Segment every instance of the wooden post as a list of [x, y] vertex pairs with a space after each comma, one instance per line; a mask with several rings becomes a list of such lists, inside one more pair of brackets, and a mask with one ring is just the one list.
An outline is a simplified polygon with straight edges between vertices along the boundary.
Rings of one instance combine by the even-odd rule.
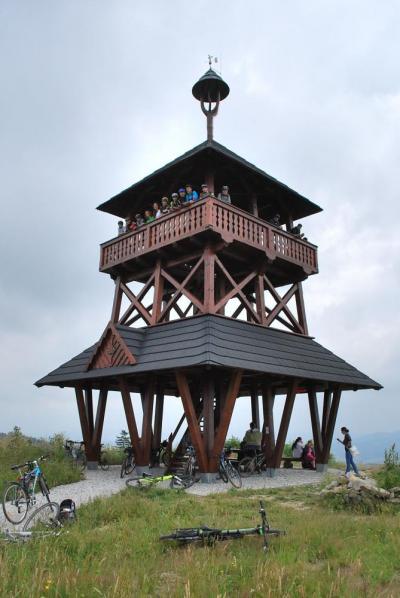
[[154, 381], [152, 380], [147, 382], [145, 390], [143, 394], [143, 409], [142, 432], [141, 442], [142, 450], [142, 460], [143, 462], [138, 465], [149, 465], [151, 456], [152, 430], [152, 419], [154, 400]]
[[255, 385], [254, 385], [251, 391], [251, 416], [252, 422], [256, 425], [257, 429], [260, 429], [259, 405], [257, 386]]
[[280, 425], [273, 458], [273, 466], [278, 469], [280, 466], [289, 425], [291, 416], [293, 409], [296, 393], [298, 381], [297, 379], [294, 379], [288, 391]]
[[323, 412], [322, 419], [322, 435], [325, 443], [325, 441], [326, 432], [331, 403], [332, 394], [331, 390], [327, 389], [324, 392]]
[[224, 404], [224, 408], [221, 414], [220, 422], [217, 431], [215, 435], [213, 451], [209, 466], [209, 471], [212, 472], [217, 471], [218, 467], [218, 460], [224, 446], [225, 441], [231, 419], [236, 399], [239, 393], [243, 370], [236, 370], [232, 373]]
[[258, 217], [258, 204], [257, 195], [253, 193], [251, 197], [251, 210], [253, 215], [257, 217]]
[[341, 390], [338, 386], [333, 393], [333, 397], [328, 420], [324, 442], [323, 452], [322, 459], [322, 464], [328, 464], [330, 451], [333, 435], [335, 425], [341, 396]]
[[158, 259], [155, 270], [154, 287], [153, 309], [152, 312], [152, 324], [156, 324], [159, 320], [160, 316], [162, 312], [162, 306], [164, 287], [164, 279], [161, 274], [161, 261]]
[[85, 400], [83, 391], [81, 387], [76, 387], [75, 390], [76, 397], [81, 427], [83, 440], [85, 444], [85, 453], [88, 461], [96, 461], [96, 455], [92, 448], [92, 432], [91, 432], [87, 415]]
[[263, 431], [264, 437], [263, 439], [266, 462], [269, 467], [273, 466], [272, 460], [275, 448], [275, 435], [274, 426], [273, 409], [275, 397], [272, 388], [269, 386], [264, 386], [262, 395], [263, 401], [263, 412], [264, 420]]
[[204, 441], [208, 459], [211, 458], [214, 442], [214, 408], [215, 386], [213, 376], [211, 372], [209, 372], [203, 384], [203, 406], [204, 428]]
[[211, 248], [207, 247], [204, 252], [204, 313], [215, 313], [215, 290], [214, 286], [215, 282], [214, 278], [215, 266], [215, 255]]
[[156, 398], [155, 408], [154, 421], [153, 448], [153, 449], [157, 450], [161, 444], [162, 436], [162, 425], [164, 402], [164, 396], [163, 391], [159, 390], [157, 393]]
[[122, 299], [121, 279], [122, 278], [118, 277], [115, 282], [115, 288], [114, 297], [111, 316], [111, 323], [117, 323], [119, 319]]
[[84, 393], [85, 395], [85, 406], [90, 435], [91, 437], [93, 434], [94, 427], [93, 408], [93, 399], [92, 390], [90, 389], [85, 389]]
[[255, 283], [255, 287], [256, 305], [257, 313], [260, 319], [261, 324], [264, 325], [266, 324], [266, 309], [265, 305], [264, 284], [264, 274], [258, 274]]
[[297, 282], [297, 290], [295, 294], [295, 298], [298, 318], [299, 323], [302, 329], [304, 335], [308, 335], [308, 328], [305, 308], [302, 284], [301, 282]]
[[131, 440], [131, 443], [137, 464], [143, 465], [142, 453], [141, 446], [140, 438], [138, 434], [137, 426], [132, 404], [130, 393], [128, 387], [124, 378], [120, 378], [118, 381], [121, 393], [124, 408], [129, 432]]
[[108, 390], [106, 389], [101, 389], [99, 392], [94, 429], [92, 440], [92, 448], [96, 453], [96, 458], [99, 459], [100, 457], [101, 443], [104, 420], [107, 400]]
[[317, 462], [320, 462], [323, 452], [323, 443], [320, 424], [317, 396], [315, 389], [311, 389], [308, 393], [309, 406], [312, 426], [313, 435], [316, 458]]
[[186, 376], [182, 371], [178, 370], [175, 373], [178, 390], [180, 394], [187, 421], [192, 442], [195, 450], [200, 472], [208, 473], [208, 461], [195, 410]]

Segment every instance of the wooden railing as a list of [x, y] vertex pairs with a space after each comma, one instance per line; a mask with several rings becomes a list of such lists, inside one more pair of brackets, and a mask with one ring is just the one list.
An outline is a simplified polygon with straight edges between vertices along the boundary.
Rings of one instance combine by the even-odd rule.
[[219, 233], [226, 242], [239, 241], [263, 251], [271, 259], [278, 257], [296, 264], [302, 266], [307, 273], [313, 273], [318, 271], [316, 246], [302, 240], [230, 204], [226, 204], [212, 197], [208, 197], [176, 212], [171, 213], [133, 232], [116, 238], [101, 245], [100, 270], [105, 271], [112, 267], [144, 254], [207, 230], [212, 230]]

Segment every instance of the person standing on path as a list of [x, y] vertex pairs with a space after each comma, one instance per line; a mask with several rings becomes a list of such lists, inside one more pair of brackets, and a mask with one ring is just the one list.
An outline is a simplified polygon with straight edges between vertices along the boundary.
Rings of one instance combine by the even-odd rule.
[[338, 438], [337, 441], [344, 445], [345, 449], [346, 465], [346, 477], [350, 474], [351, 469], [353, 469], [356, 475], [359, 476], [359, 472], [357, 467], [354, 461], [353, 456], [351, 451], [352, 445], [352, 440], [349, 431], [346, 427], [342, 427], [341, 432], [344, 436], [343, 441]]

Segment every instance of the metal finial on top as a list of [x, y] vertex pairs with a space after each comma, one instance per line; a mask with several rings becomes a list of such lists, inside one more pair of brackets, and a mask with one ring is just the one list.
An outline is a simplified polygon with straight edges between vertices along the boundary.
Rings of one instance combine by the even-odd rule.
[[[195, 84], [192, 89], [192, 93], [195, 98], [200, 101], [202, 111], [205, 115], [207, 119], [207, 140], [213, 140], [213, 118], [218, 114], [219, 103], [229, 95], [230, 89], [226, 82], [211, 68], [212, 60], [217, 61], [215, 57], [208, 55], [208, 59], [210, 68]], [[214, 108], [211, 104], [215, 104]]]

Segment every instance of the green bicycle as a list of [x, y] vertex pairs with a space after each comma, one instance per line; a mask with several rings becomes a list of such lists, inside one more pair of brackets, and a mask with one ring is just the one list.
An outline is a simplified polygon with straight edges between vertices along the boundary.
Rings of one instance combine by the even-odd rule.
[[268, 551], [270, 536], [276, 536], [285, 535], [285, 531], [271, 528], [268, 522], [265, 509], [264, 502], [260, 500], [260, 507], [259, 512], [261, 516], [261, 524], [251, 528], [224, 529], [204, 527], [178, 529], [173, 533], [165, 536], [161, 536], [159, 540], [168, 541], [176, 541], [181, 544], [195, 543], [200, 542], [206, 545], [212, 545], [216, 542], [232, 539], [237, 539], [250, 535], [262, 536], [264, 541], [263, 546], [265, 552]]
[[170, 483], [170, 487], [174, 489], [186, 489], [192, 486], [195, 481], [194, 477], [189, 475], [183, 475], [169, 474], [158, 476], [154, 476], [144, 472], [141, 476], [130, 478], [126, 481], [126, 486], [130, 488], [139, 488], [143, 489], [152, 487], [162, 482], [169, 481]]

